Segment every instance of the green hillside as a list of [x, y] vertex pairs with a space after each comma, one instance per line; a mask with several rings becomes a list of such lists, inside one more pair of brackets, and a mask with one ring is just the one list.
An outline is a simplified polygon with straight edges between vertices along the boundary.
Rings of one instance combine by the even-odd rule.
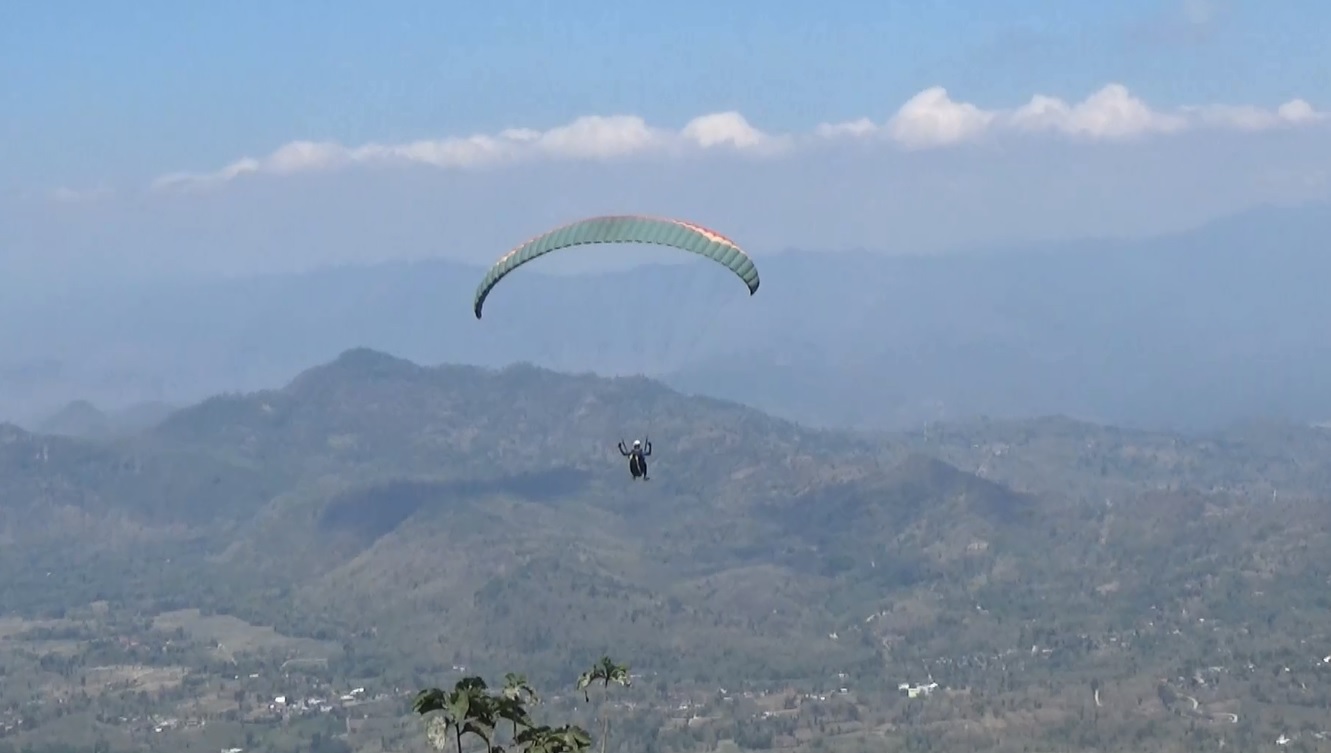
[[[366, 750], [410, 750], [421, 742], [404, 694], [475, 671], [495, 677], [516, 669], [543, 687], [560, 687], [603, 653], [630, 661], [640, 679], [614, 745], [620, 750], [695, 750], [729, 738], [751, 748], [817, 745], [856, 750], [1191, 750], [1226, 743], [1244, 750], [1287, 733], [1315, 749], [1331, 697], [1328, 503], [1331, 433], [1315, 428], [1255, 424], [1205, 438], [1127, 431], [1058, 419], [938, 426], [914, 435], [873, 436], [810, 430], [733, 404], [681, 395], [649, 380], [560, 374], [523, 366], [496, 371], [456, 366], [427, 368], [362, 348], [306, 372], [281, 389], [211, 398], [130, 437], [95, 441], [0, 430], [0, 664], [23, 683], [0, 692], [2, 718], [34, 719], [0, 736], [0, 744], [102, 738], [111, 748], [216, 743], [270, 751], [318, 740]], [[359, 686], [384, 696], [377, 707], [273, 727], [270, 696]], [[180, 675], [142, 694], [133, 685], [90, 693], [86, 673], [107, 666]], [[614, 444], [647, 432], [655, 445], [651, 483], [632, 483]], [[148, 712], [213, 722], [168, 733], [136, 732]], [[939, 690], [912, 700], [898, 686], [933, 681]], [[671, 721], [686, 701], [703, 718], [681, 727]], [[55, 715], [50, 694], [73, 693]]]

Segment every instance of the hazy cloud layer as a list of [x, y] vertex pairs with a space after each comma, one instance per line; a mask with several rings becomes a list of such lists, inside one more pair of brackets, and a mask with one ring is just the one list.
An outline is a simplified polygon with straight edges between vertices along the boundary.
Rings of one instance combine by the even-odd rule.
[[[792, 248], [823, 252], [858, 248], [890, 253], [930, 253], [953, 248], [1096, 236], [1135, 236], [1179, 230], [1259, 204], [1331, 199], [1331, 133], [1326, 114], [1299, 98], [1279, 105], [1208, 104], [1166, 107], [1146, 103], [1121, 86], [1109, 85], [1076, 103], [1039, 95], [1011, 108], [966, 101], [938, 87], [921, 92], [884, 119], [819, 124], [802, 133], [776, 133], [733, 112], [698, 117], [674, 131], [631, 116], [582, 118], [564, 127], [394, 144], [291, 143], [264, 157], [242, 159], [211, 173], [167, 175], [151, 184], [151, 169], [129, 184], [101, 183], [0, 196], [0, 305], [51, 296], [53, 290], [134, 284], [140, 281], [297, 271], [323, 265], [437, 257], [484, 264], [525, 238], [575, 218], [608, 213], [647, 213], [681, 217], [721, 229], [756, 256]], [[541, 262], [544, 269], [606, 269], [674, 258], [650, 249], [609, 248]]]
[[771, 133], [753, 124], [737, 111], [699, 115], [677, 130], [651, 124], [634, 115], [589, 115], [551, 129], [511, 128], [492, 134], [478, 134], [399, 143], [369, 143], [351, 147], [335, 142], [292, 141], [261, 157], [244, 157], [209, 173], [176, 172], [158, 177], [152, 185], [160, 190], [220, 183], [255, 174], [287, 175], [352, 166], [422, 165], [445, 169], [478, 169], [542, 160], [565, 161], [604, 161], [653, 156], [681, 156], [722, 151], [762, 158], [776, 157], [831, 141], [857, 140], [883, 143], [903, 150], [921, 150], [955, 146], [1009, 136], [1054, 136], [1078, 142], [1118, 142], [1205, 129], [1251, 132], [1324, 124], [1328, 116], [1303, 99], [1293, 99], [1274, 108], [1223, 103], [1157, 108], [1135, 96], [1123, 84], [1111, 83], [1076, 103], [1039, 93], [1015, 108], [991, 108], [955, 99], [941, 86], [930, 87], [908, 100], [885, 122], [864, 118], [849, 122], [820, 124], [807, 133]]

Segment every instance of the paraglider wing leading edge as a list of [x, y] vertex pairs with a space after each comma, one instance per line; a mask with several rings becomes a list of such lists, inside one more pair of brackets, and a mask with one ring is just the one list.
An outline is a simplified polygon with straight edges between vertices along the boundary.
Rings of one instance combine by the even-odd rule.
[[664, 245], [704, 256], [727, 267], [745, 283], [751, 295], [759, 288], [759, 275], [753, 260], [731, 240], [709, 229], [681, 220], [634, 216], [607, 216], [583, 220], [554, 229], [518, 246], [502, 256], [489, 270], [477, 288], [474, 300], [474, 313], [477, 319], [481, 318], [483, 305], [490, 292], [501, 279], [522, 265], [553, 251], [588, 244], [630, 243]]

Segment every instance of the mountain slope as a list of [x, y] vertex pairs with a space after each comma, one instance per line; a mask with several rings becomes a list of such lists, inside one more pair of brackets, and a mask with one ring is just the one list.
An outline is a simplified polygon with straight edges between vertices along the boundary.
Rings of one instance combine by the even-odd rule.
[[[911, 625], [975, 607], [1035, 617], [1047, 598], [1127, 619], [1144, 599], [1165, 599], [1204, 562], [1311, 572], [1321, 567], [1270, 537], [1279, 529], [1307, 547], [1324, 527], [1295, 532], [1298, 522], [1322, 520], [1314, 494], [1327, 475], [1324, 431], [1250, 427], [1250, 435], [1189, 439], [1058, 421], [940, 427], [931, 436], [876, 439], [800, 427], [734, 404], [681, 395], [646, 379], [562, 375], [534, 368], [426, 367], [362, 348], [302, 374], [282, 389], [220, 396], [182, 410], [134, 438], [94, 444], [9, 430], [5, 445], [7, 562], [19, 572], [5, 584], [15, 606], [40, 608], [92, 596], [186, 607], [199, 601], [304, 635], [374, 633], [393, 655], [448, 666], [460, 652], [485, 665], [525, 664], [551, 675], [614, 647], [661, 671], [702, 678], [749, 665], [771, 682], [824, 667], [892, 663], [865, 621], [880, 611], [907, 609]], [[652, 483], [631, 482], [612, 443], [642, 426], [647, 416], [657, 450]], [[63, 562], [67, 591], [42, 591], [42, 563]], [[1275, 504], [1248, 505], [1249, 490], [1270, 498], [1272, 488], [1287, 494]], [[1113, 597], [1087, 595], [1114, 582]]]
[[[1001, 751], [1004, 741], [1065, 749], [1074, 729], [1083, 749], [1131, 749], [1134, 740], [1199, 734], [1161, 715], [1182, 695], [1249, 720], [1246, 735], [1276, 736], [1287, 719], [1313, 725], [1331, 693], [1317, 678], [1330, 615], [1331, 508], [1325, 494], [1331, 432], [1268, 422], [1195, 438], [1093, 425], [1063, 418], [935, 426], [918, 435], [873, 437], [804, 428], [732, 403], [684, 396], [648, 379], [559, 374], [536, 368], [423, 367], [376, 351], [356, 348], [276, 389], [213, 397], [131, 437], [92, 441], [32, 434], [8, 425], [0, 433], [0, 617], [114, 613], [128, 624], [196, 608], [219, 625], [245, 621], [334, 646], [310, 671], [319, 681], [405, 687], [452, 677], [460, 665], [491, 676], [518, 668], [542, 686], [561, 681], [604, 653], [626, 658], [652, 684], [651, 703], [676, 708], [675, 692], [714, 697], [719, 686], [769, 693], [839, 693], [880, 731], [925, 731], [950, 745]], [[198, 673], [269, 672], [306, 657], [299, 649], [232, 649], [203, 644]], [[633, 482], [612, 444], [642, 426], [648, 416], [656, 451], [652, 482]], [[897, 686], [931, 678], [947, 691], [924, 704], [901, 697]], [[1234, 679], [1203, 687], [1190, 679], [1216, 666]], [[1002, 740], [978, 731], [1002, 724]]]

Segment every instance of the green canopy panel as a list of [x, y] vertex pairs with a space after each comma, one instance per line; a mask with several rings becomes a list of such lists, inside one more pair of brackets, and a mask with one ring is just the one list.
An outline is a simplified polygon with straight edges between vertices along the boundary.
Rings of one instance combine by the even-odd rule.
[[605, 216], [582, 220], [552, 230], [522, 244], [503, 255], [487, 272], [475, 293], [474, 312], [477, 319], [481, 318], [483, 305], [491, 290], [507, 275], [523, 265], [553, 251], [589, 244], [632, 243], [662, 245], [701, 255], [725, 266], [743, 281], [752, 296], [759, 287], [759, 275], [753, 260], [731, 240], [716, 232], [683, 220], [637, 216]]

